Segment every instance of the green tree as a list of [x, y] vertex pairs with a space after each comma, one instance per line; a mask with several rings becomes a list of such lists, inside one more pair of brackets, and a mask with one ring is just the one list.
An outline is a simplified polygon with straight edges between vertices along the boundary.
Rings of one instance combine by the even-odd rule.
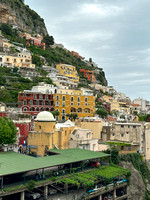
[[40, 56], [39, 56], [35, 54], [33, 55], [32, 56], [32, 63], [36, 65], [37, 66], [41, 67], [43, 63], [42, 62]]
[[14, 144], [16, 141], [16, 136], [17, 130], [12, 120], [11, 120], [7, 118], [4, 119], [0, 117], [0, 145], [9, 144]]
[[117, 148], [113, 147], [103, 152], [110, 154], [111, 156], [111, 162], [115, 164], [118, 164], [119, 162], [119, 153]]
[[6, 103], [13, 102], [13, 100], [10, 93], [8, 93], [10, 92], [4, 89], [0, 89], [0, 95], [1, 93], [0, 97], [0, 101]]
[[108, 114], [108, 112], [103, 108], [99, 108], [96, 110], [96, 114], [100, 116], [98, 117], [105, 118], [106, 118]]
[[1, 76], [0, 81], [0, 85], [5, 85], [6, 83], [6, 78], [3, 76]]
[[51, 112], [53, 115], [55, 117], [60, 115], [59, 111], [55, 110], [56, 111], [51, 111]]
[[1, 27], [2, 32], [6, 34], [7, 35], [13, 36], [11, 35], [13, 35], [13, 31], [12, 27], [8, 24], [2, 24]]
[[67, 114], [67, 118], [68, 116], [70, 120], [71, 118], [71, 120], [74, 119], [75, 120], [78, 116], [78, 114], [74, 113], [70, 113], [72, 114]]
[[17, 73], [18, 71], [18, 67], [14, 67], [13, 69], [13, 73]]
[[49, 46], [54, 44], [54, 40], [53, 36], [46, 35], [45, 37], [44, 35], [43, 42], [45, 42], [47, 47], [49, 47]]

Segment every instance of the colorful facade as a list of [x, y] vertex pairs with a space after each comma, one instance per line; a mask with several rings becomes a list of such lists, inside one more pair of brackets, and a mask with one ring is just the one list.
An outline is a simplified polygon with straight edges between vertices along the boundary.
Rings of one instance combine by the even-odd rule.
[[34, 123], [34, 131], [30, 132], [29, 131], [28, 140], [28, 145], [30, 154], [31, 154], [38, 157], [43, 157], [49, 149], [57, 148], [62, 149], [68, 149], [69, 145], [69, 137], [72, 132], [75, 128], [75, 126], [71, 124], [70, 125], [68, 124], [63, 123], [59, 124], [56, 124], [56, 121], [53, 116], [50, 112], [42, 112], [37, 115], [37, 117]]
[[19, 145], [21, 145], [25, 143], [23, 142], [28, 140], [27, 139], [29, 131], [31, 131], [31, 120], [27, 119], [29, 120], [25, 119], [27, 120], [15, 120], [13, 121], [15, 125], [15, 126], [19, 128], [19, 135], [20, 133], [19, 141]]
[[19, 107], [21, 107], [23, 113], [28, 113], [33, 116], [35, 116], [40, 112], [45, 110], [48, 111], [52, 111], [54, 110], [54, 106], [53, 95], [51, 94], [44, 94], [40, 92], [34, 92], [28, 91], [30, 92], [23, 91], [25, 92], [20, 92], [18, 95], [18, 101]]
[[58, 94], [54, 94], [54, 98], [55, 110], [58, 110], [60, 114], [58, 118], [57, 116], [57, 120], [61, 120], [63, 121], [67, 119], [69, 119], [68, 118], [67, 114], [76, 113], [80, 119], [80, 117], [93, 117], [95, 112], [95, 97], [93, 96], [88, 96], [77, 94], [66, 94], [56, 93]]
[[65, 76], [69, 78], [71, 82], [72, 81], [75, 82], [79, 82], [79, 77], [77, 72], [76, 67], [72, 66], [73, 65], [61, 64], [57, 64], [56, 67], [57, 70], [58, 68], [59, 74], [60, 74]]
[[90, 81], [95, 82], [95, 80], [94, 71], [90, 71], [85, 69], [80, 69], [81, 72], [83, 72], [85, 78], [86, 78]]
[[13, 67], [18, 67], [18, 68], [22, 67], [31, 68], [35, 68], [35, 66], [36, 65], [32, 64], [32, 58], [30, 53], [18, 53], [15, 55], [2, 55], [1, 53], [0, 58], [0, 63], [2, 66]]
[[36, 36], [38, 37], [33, 37], [29, 34], [27, 33], [26, 32], [24, 36], [26, 37], [27, 43], [29, 46], [30, 44], [30, 40], [34, 45], [39, 46], [43, 48], [44, 51], [46, 47], [45, 45], [46, 44], [42, 42], [43, 38], [43, 36], [39, 35]]

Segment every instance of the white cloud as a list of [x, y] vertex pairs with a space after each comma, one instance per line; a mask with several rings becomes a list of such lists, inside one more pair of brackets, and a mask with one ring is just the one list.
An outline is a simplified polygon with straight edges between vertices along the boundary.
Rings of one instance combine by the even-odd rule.
[[115, 6], [110, 5], [112, 6], [110, 6], [96, 3], [90, 3], [88, 4], [86, 3], [80, 6], [80, 10], [81, 14], [90, 14], [94, 15], [96, 14], [102, 17], [105, 17], [119, 15], [123, 10], [123, 8]]

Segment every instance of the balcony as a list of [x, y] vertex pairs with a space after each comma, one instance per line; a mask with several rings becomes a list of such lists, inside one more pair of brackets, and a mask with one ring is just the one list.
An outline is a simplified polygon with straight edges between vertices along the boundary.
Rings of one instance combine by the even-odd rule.
[[27, 96], [29, 97], [25, 96], [21, 96], [19, 99], [20, 101], [23, 100], [34, 100], [34, 97], [32, 96]]
[[80, 144], [84, 144], [82, 145], [86, 144], [90, 144], [90, 140], [86, 140], [82, 139], [84, 140], [79, 140], [78, 143]]

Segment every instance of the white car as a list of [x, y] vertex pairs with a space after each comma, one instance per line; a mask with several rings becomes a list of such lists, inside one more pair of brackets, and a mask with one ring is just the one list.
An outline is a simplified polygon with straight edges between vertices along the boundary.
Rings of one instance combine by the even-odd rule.
[[40, 193], [26, 193], [26, 195], [25, 196], [30, 199], [32, 200], [37, 199], [39, 199], [41, 197]]

